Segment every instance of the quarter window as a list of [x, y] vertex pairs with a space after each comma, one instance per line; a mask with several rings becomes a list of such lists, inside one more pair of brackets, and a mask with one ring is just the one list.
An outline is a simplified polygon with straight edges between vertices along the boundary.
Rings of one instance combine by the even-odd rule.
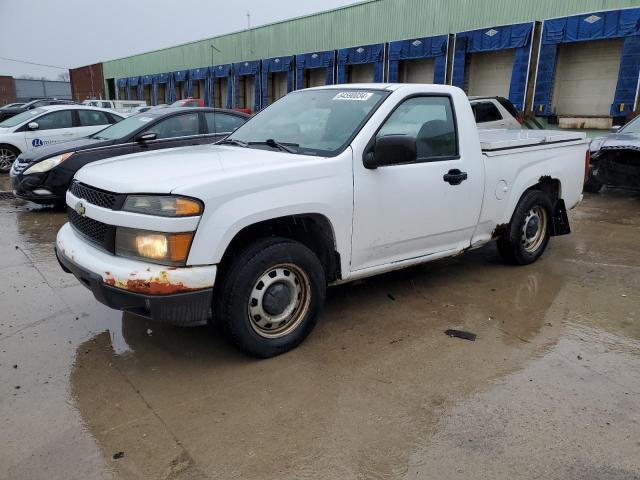
[[78, 110], [79, 117], [80, 121], [80, 125], [84, 127], [91, 126], [107, 125], [111, 123], [105, 113], [100, 111], [90, 110]]
[[61, 110], [44, 115], [36, 119], [35, 122], [37, 122], [40, 130], [44, 130], [68, 128], [73, 128], [72, 110]]
[[195, 135], [199, 135], [199, 124], [198, 113], [191, 113], [187, 114], [177, 115], [161, 121], [144, 132], [145, 133], [156, 133], [157, 139], [181, 137]]
[[489, 102], [480, 102], [472, 104], [472, 109], [477, 123], [484, 123], [489, 122], [498, 121], [502, 120], [502, 116], [497, 107], [493, 103]]
[[450, 98], [442, 96], [422, 96], [408, 99], [398, 106], [384, 124], [377, 134], [376, 138], [388, 135], [407, 135], [415, 138], [417, 151], [417, 161], [422, 162], [449, 159], [458, 155], [458, 144], [453, 111]]
[[205, 116], [209, 133], [231, 133], [245, 122], [244, 118], [233, 115], [218, 113], [205, 113]]

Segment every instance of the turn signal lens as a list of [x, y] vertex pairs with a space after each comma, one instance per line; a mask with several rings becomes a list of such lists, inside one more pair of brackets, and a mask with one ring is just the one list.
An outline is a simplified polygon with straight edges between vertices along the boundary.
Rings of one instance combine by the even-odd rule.
[[171, 217], [194, 216], [201, 214], [203, 209], [202, 203], [197, 200], [182, 197], [166, 195], [147, 196], [143, 195], [128, 195], [121, 210], [151, 215]]
[[193, 232], [183, 233], [171, 233], [155, 232], [124, 227], [118, 227], [116, 233], [115, 251], [116, 255], [126, 257], [140, 259], [154, 263], [169, 265], [184, 265], [187, 259], [194, 233]]

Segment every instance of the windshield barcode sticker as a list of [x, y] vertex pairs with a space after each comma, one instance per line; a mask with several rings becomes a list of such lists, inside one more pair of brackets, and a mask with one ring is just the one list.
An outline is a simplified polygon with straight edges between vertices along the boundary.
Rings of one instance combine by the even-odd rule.
[[366, 101], [374, 94], [370, 92], [363, 92], [353, 91], [351, 92], [341, 92], [336, 95], [332, 100], [340, 100], [361, 101]]

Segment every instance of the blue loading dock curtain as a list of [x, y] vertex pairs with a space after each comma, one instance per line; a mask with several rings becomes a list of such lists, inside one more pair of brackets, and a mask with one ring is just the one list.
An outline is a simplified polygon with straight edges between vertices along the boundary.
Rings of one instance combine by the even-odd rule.
[[278, 57], [262, 60], [261, 78], [262, 98], [261, 107], [264, 108], [269, 104], [268, 96], [269, 76], [270, 73], [287, 72], [287, 94], [293, 90], [294, 77], [293, 60], [293, 56], [286, 56], [284, 57]]
[[169, 103], [175, 102], [177, 98], [176, 92], [179, 87], [181, 90], [182, 98], [186, 97], [186, 83], [188, 76], [188, 70], [180, 70], [172, 72], [170, 86], [172, 99]]
[[240, 100], [239, 89], [239, 81], [241, 76], [254, 76], [254, 106], [253, 111], [256, 112], [260, 109], [260, 99], [261, 95], [260, 84], [260, 60], [253, 61], [241, 62], [233, 64], [233, 69], [234, 73], [233, 77], [234, 81], [234, 87], [235, 97], [234, 106], [238, 109]]
[[365, 46], [346, 48], [338, 50], [338, 55], [337, 84], [345, 83], [347, 65], [374, 64], [374, 77], [372, 81], [378, 83], [383, 82], [384, 76], [384, 44], [374, 44]]
[[302, 89], [304, 86], [304, 71], [306, 70], [322, 68], [326, 70], [325, 85], [330, 85], [334, 84], [334, 73], [335, 51], [325, 51], [323, 52], [316, 52], [296, 55], [296, 89]]
[[565, 43], [620, 38], [625, 38], [614, 99], [610, 112], [612, 116], [623, 116], [633, 111], [640, 72], [640, 8], [590, 13], [544, 21], [534, 100], [534, 113], [539, 116], [554, 115], [551, 106], [555, 67], [557, 60], [558, 45]]
[[[169, 89], [170, 73], [161, 73], [154, 76], [155, 98], [155, 105], [162, 103], [169, 103]], [[165, 84], [165, 93], [164, 98], [160, 99], [158, 97], [158, 89], [161, 84]]]
[[127, 100], [131, 100], [131, 89], [134, 88], [136, 89], [136, 97], [137, 97], [140, 90], [141, 83], [139, 77], [129, 77], [128, 81], [127, 82], [128, 87], [126, 90], [126, 98]]
[[468, 54], [511, 49], [515, 50], [509, 94], [509, 99], [519, 111], [523, 111], [526, 91], [527, 75], [530, 57], [533, 23], [523, 23], [456, 33], [456, 40], [452, 78], [452, 84], [460, 88], [464, 88], [466, 58]]
[[433, 83], [440, 84], [444, 84], [446, 79], [446, 70], [448, 39], [448, 35], [441, 35], [439, 36], [418, 38], [414, 39], [395, 41], [389, 43], [389, 82], [395, 83], [399, 81], [399, 71], [400, 61], [431, 58], [435, 58], [434, 65], [434, 76]]
[[193, 94], [193, 81], [204, 81], [205, 83], [204, 99], [205, 106], [209, 106], [210, 99], [209, 90], [209, 80], [210, 72], [209, 67], [202, 67], [198, 68], [189, 70], [188, 75], [188, 79], [186, 85], [186, 96], [190, 98]]
[[220, 78], [228, 78], [227, 85], [226, 102], [222, 102], [221, 106], [231, 109], [233, 105], [233, 90], [232, 73], [233, 69], [231, 64], [224, 64], [210, 67], [211, 77], [210, 87], [212, 103], [212, 107], [216, 105], [214, 100], [215, 96], [215, 79]]
[[118, 78], [116, 82], [116, 89], [115, 96], [116, 100], [120, 100], [120, 92], [119, 94], [120, 89], [127, 89], [127, 79], [125, 78]]

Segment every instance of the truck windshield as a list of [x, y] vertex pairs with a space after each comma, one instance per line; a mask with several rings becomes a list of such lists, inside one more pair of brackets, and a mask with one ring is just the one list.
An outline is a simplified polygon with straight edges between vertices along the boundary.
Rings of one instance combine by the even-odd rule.
[[[264, 145], [286, 151], [292, 150], [296, 153], [320, 156], [331, 156], [342, 150], [346, 144], [357, 132], [366, 119], [370, 116], [389, 93], [381, 90], [339, 89], [321, 89], [319, 90], [305, 90], [294, 92], [279, 100], [255, 116], [228, 137], [225, 143], [243, 144], [247, 146]], [[290, 148], [285, 150], [282, 146]]]

